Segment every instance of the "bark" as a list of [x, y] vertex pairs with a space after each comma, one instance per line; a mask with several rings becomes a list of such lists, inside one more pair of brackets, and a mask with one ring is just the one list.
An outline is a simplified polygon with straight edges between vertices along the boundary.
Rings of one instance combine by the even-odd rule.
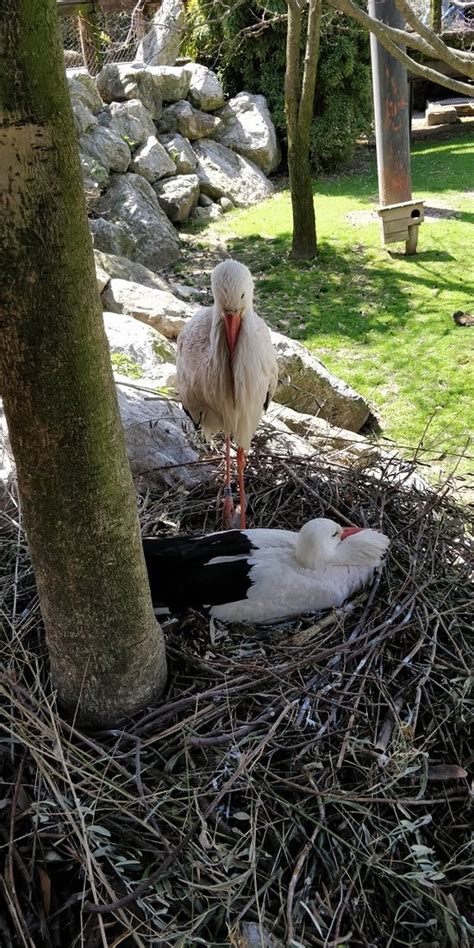
[[302, 80], [300, 80], [301, 67], [300, 56], [302, 25], [302, 6], [295, 0], [289, 0], [288, 7], [285, 85], [285, 106], [288, 146], [288, 161], [293, 223], [293, 232], [291, 256], [298, 259], [312, 259], [317, 253], [316, 222], [314, 208], [309, 148], [318, 59], [321, 16], [321, 0], [309, 0], [306, 46]]
[[63, 67], [54, 0], [3, 0], [0, 11], [0, 170], [2, 201], [0, 252], [4, 273], [0, 319], [3, 341], [0, 359], [0, 381], [17, 469], [20, 499], [46, 632], [53, 682], [64, 710], [95, 726], [110, 725], [160, 696], [166, 676], [163, 637], [153, 613], [141, 545], [134, 490], [127, 459], [97, 287], [70, 102]]

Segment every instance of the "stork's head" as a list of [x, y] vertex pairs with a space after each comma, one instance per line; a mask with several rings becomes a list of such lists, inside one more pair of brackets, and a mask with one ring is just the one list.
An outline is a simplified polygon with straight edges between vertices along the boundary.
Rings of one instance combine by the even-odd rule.
[[249, 269], [243, 264], [235, 260], [230, 259], [222, 262], [215, 267], [212, 273], [211, 280], [216, 315], [223, 318], [229, 351], [233, 353], [245, 313], [251, 311], [253, 307], [253, 280]]
[[296, 557], [302, 565], [309, 569], [337, 566], [358, 566], [375, 567], [379, 565], [385, 552], [389, 545], [389, 539], [381, 532], [371, 529], [352, 527], [342, 527], [332, 520], [325, 518], [318, 518], [307, 522], [299, 531], [296, 548]]

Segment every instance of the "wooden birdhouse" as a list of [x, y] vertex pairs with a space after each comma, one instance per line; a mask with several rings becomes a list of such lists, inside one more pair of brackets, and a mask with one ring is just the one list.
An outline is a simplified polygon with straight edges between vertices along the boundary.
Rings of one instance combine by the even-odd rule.
[[416, 253], [419, 225], [424, 221], [424, 201], [407, 201], [402, 203], [383, 206], [378, 208], [378, 214], [380, 218], [382, 244], [386, 244], [405, 241], [407, 255]]

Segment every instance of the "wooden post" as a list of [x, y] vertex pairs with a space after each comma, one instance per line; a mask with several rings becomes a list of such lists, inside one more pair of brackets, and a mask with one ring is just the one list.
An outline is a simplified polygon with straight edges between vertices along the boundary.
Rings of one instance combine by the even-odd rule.
[[430, 25], [432, 30], [439, 34], [441, 32], [442, 20], [442, 0], [430, 0]]
[[100, 31], [96, 11], [94, 8], [92, 11], [85, 13], [80, 12], [78, 18], [78, 25], [81, 47], [84, 63], [90, 74], [95, 76], [100, 71], [102, 55], [100, 39]]
[[[409, 94], [406, 68], [391, 56], [371, 33], [370, 39], [373, 88], [379, 199], [381, 206], [396, 204], [411, 200], [410, 121]], [[395, 5], [394, 0], [369, 0], [369, 14], [383, 23], [401, 29], [405, 27], [404, 18]], [[410, 252], [413, 252], [413, 241], [410, 241]]]

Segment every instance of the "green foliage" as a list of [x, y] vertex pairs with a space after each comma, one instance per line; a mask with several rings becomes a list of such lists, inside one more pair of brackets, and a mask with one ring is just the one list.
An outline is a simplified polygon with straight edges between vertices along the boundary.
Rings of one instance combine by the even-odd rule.
[[113, 352], [111, 355], [111, 361], [114, 369], [121, 374], [133, 379], [139, 379], [143, 377], [143, 369], [136, 363], [125, 353]]
[[[213, 68], [218, 73], [227, 94], [234, 95], [242, 90], [265, 95], [281, 139], [285, 143], [284, 93], [286, 22], [283, 18], [261, 31], [241, 32], [257, 25], [262, 13], [262, 4], [253, 0], [223, 15], [221, 6], [208, 0], [192, 0], [188, 5], [190, 28], [185, 44], [185, 53]], [[372, 120], [372, 110], [368, 36], [358, 25], [338, 13], [330, 12], [323, 16], [313, 124], [311, 135], [311, 157], [314, 170], [333, 170], [351, 158], [358, 137], [369, 131]], [[267, 20], [285, 13], [287, 4], [281, 0], [271, 0], [265, 7]], [[306, 39], [303, 30], [302, 47]]]

